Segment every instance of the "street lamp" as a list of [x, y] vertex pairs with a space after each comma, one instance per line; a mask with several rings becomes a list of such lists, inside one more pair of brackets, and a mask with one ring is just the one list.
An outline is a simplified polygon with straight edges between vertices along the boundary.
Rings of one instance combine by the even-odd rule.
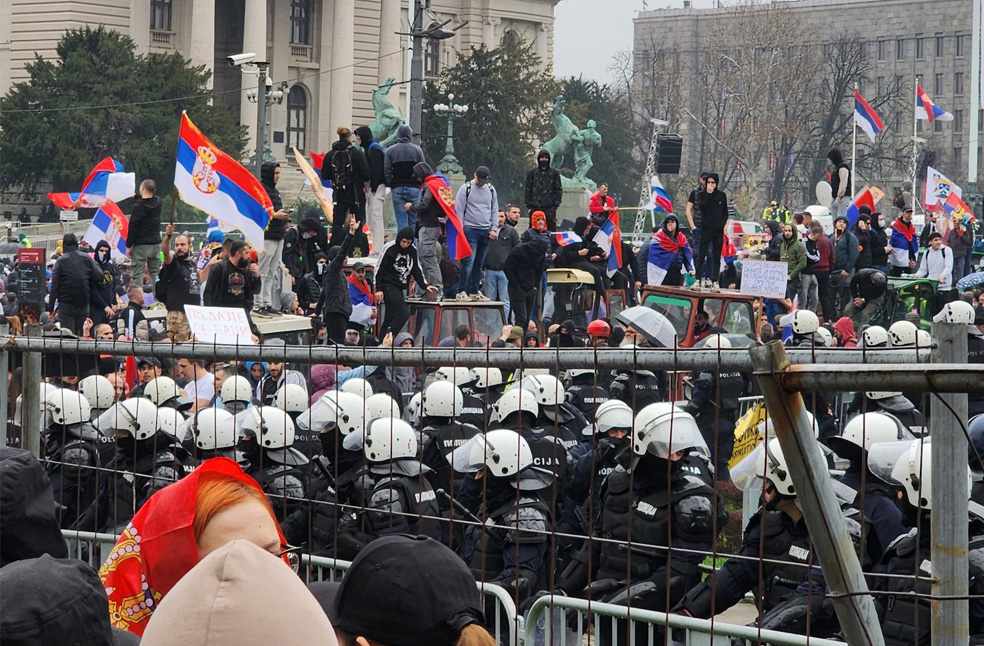
[[433, 106], [434, 113], [440, 116], [447, 115], [447, 130], [445, 154], [438, 165], [438, 170], [447, 175], [463, 175], [463, 169], [454, 152], [453, 137], [453, 124], [455, 119], [464, 117], [469, 110], [469, 106], [454, 103], [454, 94], [448, 93], [448, 103], [438, 103]]

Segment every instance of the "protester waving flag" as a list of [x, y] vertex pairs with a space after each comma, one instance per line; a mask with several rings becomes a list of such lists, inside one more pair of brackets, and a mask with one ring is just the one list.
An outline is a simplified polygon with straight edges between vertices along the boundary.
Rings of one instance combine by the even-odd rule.
[[955, 194], [958, 198], [962, 197], [962, 188], [939, 171], [931, 166], [927, 167], [925, 192], [923, 202], [923, 206], [929, 210], [937, 211], [942, 208], [947, 199], [950, 194]]
[[459, 261], [472, 255], [473, 251], [465, 235], [462, 224], [454, 208], [454, 196], [447, 178], [437, 173], [433, 173], [424, 180], [423, 186], [432, 193], [435, 200], [440, 206], [447, 219], [445, 230], [449, 257], [455, 261]]
[[360, 279], [353, 273], [347, 277], [347, 286], [350, 299], [352, 306], [352, 312], [349, 318], [351, 322], [357, 323], [368, 327], [372, 323], [374, 316], [373, 310], [375, 305], [374, 295], [371, 289], [364, 279]]
[[577, 243], [582, 242], [582, 238], [577, 234], [571, 231], [554, 232], [554, 240], [558, 246], [563, 247]]
[[876, 205], [884, 196], [884, 192], [877, 187], [873, 187], [865, 186], [854, 199], [846, 211], [849, 227], [853, 228], [860, 214], [860, 207], [867, 207], [871, 213], [876, 212]]
[[49, 193], [48, 197], [55, 206], [62, 209], [87, 208], [95, 208], [101, 206], [106, 200], [121, 201], [134, 196], [135, 192], [135, 174], [124, 172], [123, 164], [111, 157], [106, 157], [93, 167], [83, 182], [79, 192], [69, 193]]
[[272, 202], [258, 179], [236, 160], [219, 149], [193, 124], [187, 114], [183, 112], [179, 133], [175, 174], [175, 184], [182, 201], [243, 232], [245, 237], [255, 248], [263, 249], [264, 233], [273, 210]]
[[83, 238], [94, 249], [100, 240], [104, 240], [110, 245], [111, 257], [115, 260], [121, 260], [127, 256], [126, 240], [128, 231], [128, 219], [116, 203], [107, 199], [95, 214]]
[[688, 270], [694, 270], [692, 251], [684, 234], [678, 230], [670, 234], [665, 227], [660, 228], [649, 248], [649, 255], [647, 261], [647, 284], [654, 285], [661, 285], [670, 267], [675, 263], [679, 263]]
[[945, 214], [953, 218], [954, 222], [960, 222], [965, 216], [971, 221], [976, 219], [971, 207], [955, 192], [951, 192], [943, 204], [943, 210]]

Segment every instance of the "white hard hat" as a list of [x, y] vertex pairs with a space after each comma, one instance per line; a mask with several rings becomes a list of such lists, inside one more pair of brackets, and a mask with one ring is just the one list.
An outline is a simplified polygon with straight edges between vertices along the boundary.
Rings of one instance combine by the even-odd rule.
[[102, 375], [90, 375], [80, 380], [78, 386], [79, 390], [88, 401], [92, 409], [103, 410], [109, 408], [115, 400], [115, 390], [109, 379]]
[[974, 324], [976, 314], [974, 306], [962, 300], [957, 300], [946, 304], [933, 318], [934, 323], [935, 322]]
[[512, 477], [533, 464], [533, 457], [531, 449], [527, 441], [516, 431], [505, 429], [497, 429], [484, 434], [477, 434], [470, 442], [470, 452], [468, 461], [471, 466], [465, 470], [472, 470], [476, 467], [486, 466], [490, 474], [496, 477]]
[[404, 412], [404, 416], [405, 420], [412, 425], [416, 426], [419, 422], [421, 414], [422, 402], [422, 394], [418, 392], [413, 395], [409, 401]]
[[630, 406], [620, 400], [614, 399], [610, 399], [601, 403], [595, 410], [595, 423], [594, 425], [596, 434], [606, 434], [609, 430], [616, 429], [623, 429], [627, 431], [631, 431], [633, 424], [633, 412]]
[[535, 395], [527, 390], [523, 387], [518, 387], [505, 391], [492, 407], [491, 417], [491, 421], [496, 422], [502, 422], [511, 414], [523, 411], [529, 412], [535, 419], [539, 414], [539, 407]]
[[789, 468], [781, 448], [778, 438], [773, 438], [767, 442], [760, 443], [757, 447], [730, 470], [732, 480], [739, 489], [746, 490], [757, 477], [765, 476], [780, 494], [790, 496], [796, 495]]
[[464, 398], [461, 389], [451, 381], [435, 381], [426, 388], [423, 395], [422, 408], [422, 415], [426, 417], [453, 418], [460, 414], [464, 406]]
[[812, 311], [804, 309], [800, 309], [793, 312], [791, 324], [794, 334], [801, 335], [815, 334], [820, 327], [819, 317]]
[[223, 409], [213, 407], [201, 410], [190, 421], [190, 429], [197, 449], [206, 450], [227, 449], [235, 447], [237, 440], [237, 433], [235, 427], [235, 418], [231, 413]]
[[299, 415], [297, 419], [297, 427], [305, 431], [324, 432], [337, 425], [339, 431], [343, 436], [356, 431], [362, 431], [364, 427], [364, 415], [365, 401], [359, 396], [348, 392], [328, 391], [310, 408]]
[[368, 461], [376, 463], [400, 459], [418, 457], [418, 447], [417, 432], [406, 422], [397, 418], [388, 417], [377, 419], [372, 422], [365, 436], [363, 444], [363, 452]]
[[504, 382], [502, 373], [500, 369], [495, 367], [476, 367], [471, 369], [474, 377], [475, 386], [480, 389], [486, 389], [501, 385]]
[[667, 459], [674, 453], [688, 449], [697, 449], [705, 455], [710, 455], [707, 445], [693, 416], [669, 402], [657, 402], [645, 406], [636, 416], [634, 421], [632, 443], [634, 452], [640, 456], [649, 453], [660, 458]]
[[186, 432], [184, 416], [176, 409], [164, 407], [159, 407], [157, 418], [157, 430], [178, 441], [182, 441]]
[[918, 328], [913, 323], [903, 320], [897, 321], [890, 326], [888, 330], [888, 334], [893, 347], [901, 347], [914, 346], [917, 341], [917, 332]]
[[898, 419], [891, 415], [879, 412], [869, 412], [854, 416], [844, 427], [840, 435], [832, 437], [828, 441], [835, 450], [838, 442], [844, 442], [867, 451], [873, 444], [898, 441], [912, 438], [904, 426]]
[[284, 384], [277, 390], [274, 400], [276, 406], [289, 413], [300, 413], [304, 411], [308, 408], [308, 396], [306, 388], [298, 384]]
[[434, 374], [435, 379], [445, 381], [449, 381], [460, 387], [474, 382], [477, 378], [471, 369], [460, 366], [439, 367]]
[[161, 406], [175, 399], [186, 399], [186, 394], [184, 390], [183, 391], [171, 377], [161, 375], [151, 380], [145, 386], [143, 392], [143, 397], [147, 398], [157, 406]]
[[345, 383], [341, 385], [340, 390], [343, 392], [354, 394], [364, 399], [374, 394], [372, 387], [366, 380], [359, 378], [352, 378], [345, 381]]
[[274, 406], [261, 406], [248, 409], [244, 417], [241, 428], [244, 432], [250, 432], [255, 436], [259, 446], [268, 449], [280, 449], [292, 446], [294, 442], [295, 430], [293, 422], [287, 412]]
[[46, 389], [45, 398], [41, 403], [43, 409], [47, 411], [50, 416], [51, 423], [63, 426], [70, 426], [91, 421], [91, 407], [89, 402], [82, 393], [71, 390], [58, 388], [58, 389]]
[[[903, 488], [908, 502], [914, 507], [931, 510], [932, 502], [931, 441], [915, 439], [910, 441], [885, 443], [872, 445], [868, 454], [868, 466], [872, 473], [882, 480]], [[952, 467], [966, 469], [967, 487], [967, 497], [969, 498], [972, 485], [972, 479], [969, 466], [964, 462]]]
[[555, 376], [548, 374], [539, 374], [535, 375], [528, 375], [524, 377], [521, 383], [521, 387], [534, 394], [539, 405], [544, 406], [555, 406], [565, 401], [566, 392], [562, 384]]
[[731, 349], [732, 345], [729, 339], [722, 335], [716, 334], [712, 334], [702, 340], [698, 345], [699, 348], [704, 349]]
[[888, 332], [884, 327], [875, 325], [865, 328], [862, 334], [862, 343], [865, 348], [878, 347], [887, 347], [890, 342]]
[[252, 401], [253, 394], [253, 390], [248, 380], [243, 375], [234, 375], [226, 378], [223, 382], [220, 391], [220, 396], [223, 403], [227, 403], [235, 401], [248, 403]]
[[826, 328], [821, 326], [817, 329], [816, 334], [819, 339], [821, 343], [824, 347], [834, 347], [834, 340], [833, 336], [830, 331]]
[[365, 423], [369, 427], [374, 420], [393, 417], [400, 418], [400, 410], [396, 401], [389, 395], [385, 393], [375, 393], [365, 400]]
[[98, 417], [95, 423], [96, 428], [105, 433], [127, 433], [131, 435], [137, 440], [142, 440], [152, 437], [157, 431], [158, 407], [148, 399], [142, 398], [130, 398], [114, 404]]

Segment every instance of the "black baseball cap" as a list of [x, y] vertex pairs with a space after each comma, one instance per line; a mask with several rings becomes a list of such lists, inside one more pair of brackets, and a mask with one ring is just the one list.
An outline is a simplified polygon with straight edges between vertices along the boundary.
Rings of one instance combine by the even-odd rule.
[[421, 644], [455, 644], [462, 629], [471, 624], [484, 624], [483, 604], [473, 575], [464, 562], [450, 548], [427, 536], [402, 534], [383, 537], [373, 541], [358, 553], [333, 595], [316, 594], [335, 627], [352, 636], [360, 636], [388, 646], [417, 646]]
[[490, 176], [490, 170], [487, 166], [481, 165], [476, 168], [475, 173], [476, 176], [481, 179], [488, 179]]

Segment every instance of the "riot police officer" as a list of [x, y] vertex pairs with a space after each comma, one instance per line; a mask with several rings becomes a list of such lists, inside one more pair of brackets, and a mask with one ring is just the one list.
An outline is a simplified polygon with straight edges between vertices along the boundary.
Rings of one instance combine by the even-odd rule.
[[600, 374], [596, 375], [596, 371], [589, 369], [572, 369], [567, 371], [568, 384], [566, 390], [566, 401], [577, 409], [589, 423], [594, 423], [596, 407], [611, 398], [605, 386], [606, 382], [611, 382], [610, 374], [607, 380]]
[[537, 374], [524, 377], [520, 386], [536, 396], [539, 409], [537, 424], [545, 428], [549, 428], [560, 441], [568, 452], [572, 452], [589, 426], [587, 420], [575, 406], [567, 402], [563, 385], [557, 378], [549, 374]]
[[309, 433], [298, 429], [296, 422], [300, 414], [308, 409], [308, 398], [306, 388], [298, 384], [284, 383], [277, 391], [274, 396], [274, 405], [287, 413], [295, 424], [295, 432], [294, 447], [310, 459], [319, 453], [321, 449], [321, 445], [315, 433]]
[[925, 433], [927, 424], [925, 416], [921, 412], [902, 392], [867, 391], [857, 394], [847, 409], [848, 416], [862, 412], [882, 412], [890, 415], [898, 419], [916, 435], [921, 435]]
[[822, 341], [816, 335], [820, 326], [819, 318], [813, 311], [801, 309], [781, 317], [780, 322], [781, 327], [791, 327], [792, 337], [786, 342], [786, 346], [797, 347], [795, 346], [810, 347], [816, 345], [823, 347]]
[[96, 429], [105, 434], [112, 434], [116, 442], [116, 455], [108, 467], [116, 473], [104, 480], [96, 497], [72, 528], [80, 530], [118, 532], [129, 520], [140, 506], [156, 491], [180, 479], [186, 472], [176, 449], [180, 449], [172, 437], [161, 431], [157, 407], [147, 398], [130, 398], [112, 405], [95, 422]]
[[468, 368], [458, 366], [456, 367], [442, 367], [435, 371], [434, 376], [435, 381], [447, 381], [452, 383], [460, 389], [462, 394], [462, 403], [461, 408], [457, 410], [455, 417], [458, 422], [471, 425], [478, 429], [487, 429], [488, 414], [486, 402], [471, 391], [481, 375]]
[[273, 406], [260, 406], [249, 408], [240, 428], [242, 434], [239, 445], [249, 466], [246, 470], [260, 485], [268, 495], [279, 520], [284, 520], [305, 498], [309, 460], [299, 451], [293, 447], [295, 432], [294, 424], [286, 412]]
[[881, 349], [888, 348], [890, 343], [888, 332], [883, 326], [873, 325], [865, 328], [862, 332], [861, 338], [862, 342], [862, 347], [866, 349]]
[[485, 410], [489, 411], [492, 405], [501, 396], [505, 382], [503, 377], [502, 372], [499, 368], [484, 366], [471, 368], [472, 373], [474, 378], [468, 390], [470, 394], [472, 394], [482, 400]]
[[58, 515], [61, 526], [66, 528], [77, 520], [80, 513], [86, 509], [96, 497], [100, 483], [106, 476], [101, 469], [112, 462], [116, 448], [112, 438], [101, 433], [92, 426], [89, 401], [78, 392], [63, 389], [47, 390], [42, 404], [47, 412], [48, 425], [42, 435], [42, 441], [45, 463], [55, 500], [59, 504]]
[[223, 408], [234, 415], [238, 414], [250, 406], [252, 401], [253, 390], [248, 380], [243, 375], [233, 375], [228, 377], [224, 380], [220, 389], [220, 397]]
[[452, 452], [480, 432], [474, 425], [457, 421], [458, 412], [463, 408], [464, 397], [460, 388], [450, 381], [440, 380], [432, 382], [424, 391], [421, 403], [421, 461], [432, 470], [427, 475], [435, 490], [442, 489], [448, 492], [454, 492], [453, 467], [449, 462]]
[[531, 450], [534, 465], [547, 470], [553, 475], [555, 482], [551, 488], [543, 492], [543, 496], [551, 505], [551, 509], [556, 509], [556, 501], [560, 492], [566, 491], [569, 477], [571, 457], [564, 443], [557, 435], [553, 427], [543, 427], [537, 424], [539, 413], [539, 406], [535, 395], [521, 386], [517, 386], [506, 391], [494, 405], [491, 415], [493, 423], [497, 426], [518, 432], [528, 444]]
[[87, 400], [91, 408], [92, 420], [97, 418], [115, 402], [115, 390], [113, 386], [107, 378], [101, 375], [91, 375], [79, 380], [78, 389]]
[[620, 370], [616, 373], [609, 389], [611, 398], [620, 400], [637, 410], [649, 405], [663, 400], [666, 388], [665, 377], [662, 378], [652, 371], [639, 369]]
[[170, 408], [184, 412], [190, 409], [194, 403], [172, 378], [165, 376], [159, 376], [148, 382], [144, 387], [142, 396], [148, 399], [159, 408]]
[[583, 442], [576, 447], [573, 478], [569, 494], [576, 505], [584, 505], [588, 497], [592, 498], [592, 508], [596, 514], [599, 506], [603, 482], [617, 466], [617, 458], [629, 446], [633, 421], [633, 413], [630, 407], [620, 400], [608, 400], [598, 406], [592, 427], [593, 432], [592, 441]]
[[201, 410], [188, 420], [188, 442], [194, 449], [199, 459], [203, 461], [213, 457], [227, 457], [237, 462], [242, 462], [244, 458], [236, 449], [238, 440], [233, 413], [220, 408], [211, 407]]

